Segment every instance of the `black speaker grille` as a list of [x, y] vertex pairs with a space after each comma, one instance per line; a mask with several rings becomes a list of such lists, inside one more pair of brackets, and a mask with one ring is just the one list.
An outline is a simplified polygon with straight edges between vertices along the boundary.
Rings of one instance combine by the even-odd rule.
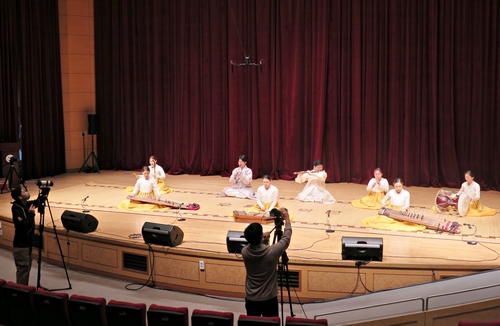
[[148, 258], [147, 256], [143, 256], [127, 253], [123, 253], [123, 268], [128, 269], [144, 272], [147, 272], [148, 270], [147, 262]]
[[282, 287], [280, 286], [286, 287], [287, 285], [291, 288], [299, 289], [300, 287], [300, 274], [299, 272], [295, 272], [289, 271], [288, 273], [288, 285], [285, 276], [285, 273], [280, 279], [280, 275], [278, 275], [278, 287]]

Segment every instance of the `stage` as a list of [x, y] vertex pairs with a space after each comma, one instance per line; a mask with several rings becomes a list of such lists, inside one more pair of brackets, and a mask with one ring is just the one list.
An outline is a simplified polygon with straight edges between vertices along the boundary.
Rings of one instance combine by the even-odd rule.
[[[235, 210], [246, 210], [256, 203], [251, 200], [217, 196], [222, 189], [230, 185], [227, 177], [189, 175], [167, 176], [165, 184], [175, 190], [161, 198], [184, 203], [198, 203], [200, 210], [181, 210], [173, 209], [161, 212], [131, 212], [117, 209], [118, 204], [127, 196], [125, 188], [134, 184], [136, 179], [131, 171], [101, 171], [101, 173], [70, 173], [44, 180], [51, 180], [55, 183], [50, 189], [45, 217], [43, 258], [57, 264], [61, 262], [61, 252], [68, 267], [143, 283], [153, 278], [157, 286], [181, 291], [239, 297], [244, 295], [245, 272], [241, 255], [227, 252], [226, 239], [229, 230], [242, 232], [248, 224], [236, 222], [230, 214]], [[427, 230], [415, 232], [386, 230], [364, 227], [361, 222], [362, 218], [377, 215], [377, 211], [354, 208], [350, 202], [366, 195], [366, 185], [341, 183], [326, 186], [338, 202], [332, 204], [295, 202], [293, 198], [302, 190], [303, 186], [292, 181], [272, 181], [279, 190], [279, 204], [287, 208], [294, 218], [292, 222], [293, 234], [291, 244], [287, 252], [293, 300], [302, 302], [337, 298], [432, 281], [497, 268], [500, 264], [500, 214], [490, 217], [463, 217], [441, 214], [431, 210], [438, 188], [405, 187], [411, 194], [410, 212], [444, 220], [453, 220], [463, 225], [460, 234], [450, 234]], [[342, 237], [379, 238], [383, 240], [383, 259], [356, 268], [354, 260], [342, 260]], [[141, 228], [145, 222], [178, 226], [184, 233], [183, 243], [174, 247], [145, 244], [141, 236]], [[97, 230], [88, 234], [63, 229], [61, 218], [64, 211], [82, 212], [81, 200], [88, 196], [85, 206], [99, 222]], [[11, 196], [8, 192], [0, 195], [0, 216], [3, 232], [0, 245], [6, 248], [11, 247], [13, 234], [10, 209]], [[500, 211], [500, 192], [481, 191], [481, 203]], [[33, 179], [25, 183], [33, 199], [39, 191]], [[60, 251], [54, 235], [53, 219], [61, 247]], [[262, 184], [262, 178], [253, 181], [254, 190]], [[271, 223], [263, 226], [265, 231], [269, 231], [275, 226]], [[200, 270], [200, 261], [204, 262], [204, 268]], [[476, 245], [467, 244], [475, 240]], [[469, 228], [464, 223], [475, 226]]]

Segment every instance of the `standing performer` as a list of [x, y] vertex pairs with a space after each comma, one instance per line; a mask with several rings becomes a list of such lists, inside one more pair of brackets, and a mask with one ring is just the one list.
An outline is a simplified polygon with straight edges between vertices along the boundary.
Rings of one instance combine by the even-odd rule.
[[240, 155], [238, 162], [238, 167], [233, 170], [229, 181], [234, 185], [223, 189], [221, 196], [230, 196], [239, 198], [243, 198], [256, 199], [255, 192], [251, 185], [252, 179], [252, 170], [247, 167], [248, 158], [244, 155]]
[[298, 174], [295, 180], [298, 183], [302, 183], [307, 182], [307, 183], [303, 190], [297, 196], [295, 200], [307, 202], [321, 202], [325, 204], [331, 204], [335, 203], [335, 199], [328, 191], [325, 186], [327, 175], [326, 171], [323, 170], [323, 163], [319, 160], [313, 161], [313, 170], [309, 171], [303, 171], [296, 173]]
[[369, 182], [366, 189], [369, 192], [368, 195], [358, 200], [351, 201], [352, 206], [359, 208], [372, 209], [380, 209], [382, 206], [382, 200], [387, 192], [389, 191], [389, 184], [386, 178], [382, 178], [383, 174], [380, 168], [376, 168], [374, 171], [374, 176]]
[[266, 317], [279, 316], [278, 300], [277, 296], [278, 290], [278, 278], [277, 267], [279, 259], [288, 247], [290, 243], [292, 234], [292, 229], [290, 219], [286, 208], [281, 208], [281, 212], [285, 224], [285, 228], [281, 239], [270, 246], [264, 244], [269, 242], [270, 232], [263, 233], [262, 225], [258, 223], [252, 223], [244, 230], [244, 235], [249, 244], [243, 248], [241, 252], [246, 270], [245, 289], [245, 307], [248, 316], [264, 316]]
[[382, 200], [381, 204], [384, 209], [388, 200], [390, 200], [390, 208], [397, 210], [401, 210], [401, 212], [406, 212], [410, 205], [410, 194], [407, 190], [403, 189], [403, 182], [400, 178], [396, 178], [393, 183], [394, 188], [389, 191]]
[[12, 251], [16, 267], [16, 283], [26, 285], [28, 285], [30, 272], [32, 263], [32, 249], [34, 237], [35, 223], [35, 212], [36, 206], [34, 201], [27, 201], [30, 197], [29, 193], [24, 188], [16, 187], [11, 191], [11, 197], [15, 200], [12, 204], [12, 217], [15, 229]]
[[166, 175], [162, 167], [157, 164], [157, 159], [154, 155], [149, 158], [150, 167], [149, 165], [150, 176], [151, 176], [155, 179], [162, 194], [166, 194], [174, 191], [173, 190], [173, 189], [166, 186], [165, 181]]
[[469, 216], [492, 216], [497, 214], [496, 210], [482, 205], [480, 202], [480, 187], [478, 183], [474, 181], [474, 174], [470, 169], [464, 173], [465, 182], [462, 185], [460, 191], [454, 196], [458, 197], [463, 194], [467, 196], [466, 200], [467, 199], [469, 203], [469, 209], [466, 215]]

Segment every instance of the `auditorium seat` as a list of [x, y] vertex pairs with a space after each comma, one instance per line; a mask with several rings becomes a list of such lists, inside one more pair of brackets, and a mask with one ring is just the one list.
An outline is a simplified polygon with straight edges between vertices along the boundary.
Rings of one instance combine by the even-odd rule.
[[328, 326], [328, 320], [326, 319], [315, 319], [303, 318], [287, 316], [285, 320], [285, 326], [316, 326], [321, 325]]
[[192, 313], [191, 320], [191, 326], [233, 326], [234, 316], [233, 312], [222, 312], [207, 310], [194, 309]]
[[2, 279], [0, 279], [0, 325], [11, 325], [10, 318], [8, 314], [4, 297], [3, 292], [3, 287], [6, 283], [6, 281]]
[[7, 310], [11, 321], [13, 325], [39, 325], [33, 300], [33, 295], [37, 289], [33, 286], [27, 286], [8, 281], [3, 287], [2, 290]]
[[107, 322], [109, 326], [146, 326], [146, 304], [142, 303], [134, 303], [114, 300], [110, 300], [106, 307], [106, 312]]
[[250, 316], [243, 314], [241, 314], [238, 319], [238, 323], [237, 321], [238, 326], [280, 326], [281, 321], [280, 317], [270, 317], [254, 316]]
[[147, 312], [147, 318], [148, 326], [189, 326], [189, 316], [187, 307], [175, 307], [163, 306], [155, 304], [151, 304]]
[[466, 321], [460, 321], [458, 324], [458, 326], [500, 326], [500, 320], [496, 320], [498, 321], [478, 321], [474, 322]]
[[98, 326], [107, 326], [106, 311], [106, 299], [101, 297], [92, 297], [74, 294], [68, 299], [68, 309], [69, 313], [73, 326], [85, 326], [89, 325]]
[[55, 325], [66, 326], [71, 326], [71, 322], [69, 316], [67, 303], [69, 296], [67, 293], [53, 292], [46, 291], [42, 289], [38, 289], [33, 295], [33, 299], [37, 316], [41, 326], [51, 326]]

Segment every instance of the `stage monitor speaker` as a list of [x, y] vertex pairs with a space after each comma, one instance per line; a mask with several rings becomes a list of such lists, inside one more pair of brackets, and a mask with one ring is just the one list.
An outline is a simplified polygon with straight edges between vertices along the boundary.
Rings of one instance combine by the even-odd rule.
[[226, 241], [228, 253], [241, 253], [242, 248], [249, 244], [247, 240], [246, 240], [244, 236], [244, 232], [238, 231], [228, 231]]
[[99, 134], [100, 128], [99, 118], [98, 115], [94, 114], [89, 114], [88, 117], [88, 134], [92, 135], [93, 134]]
[[79, 232], [83, 233], [87, 233], [95, 231], [98, 225], [98, 220], [94, 216], [84, 213], [77, 212], [73, 212], [65, 209], [61, 217], [62, 223], [65, 229]]
[[383, 239], [381, 238], [348, 237], [343, 236], [342, 239], [342, 259], [345, 260], [375, 261], [382, 261], [383, 255]]
[[161, 224], [150, 222], [145, 222], [142, 228], [142, 235], [145, 243], [161, 245], [174, 247], [182, 243], [184, 235], [183, 231], [179, 227], [172, 225]]

